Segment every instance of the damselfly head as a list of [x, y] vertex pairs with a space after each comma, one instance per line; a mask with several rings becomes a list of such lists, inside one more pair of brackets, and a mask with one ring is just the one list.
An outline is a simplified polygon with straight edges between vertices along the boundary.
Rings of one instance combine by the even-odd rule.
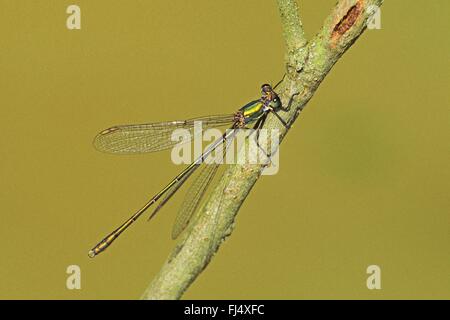
[[261, 87], [261, 92], [262, 96], [261, 98], [266, 106], [276, 109], [280, 108], [282, 106], [280, 98], [269, 84], [263, 84]]
[[269, 84], [263, 84], [261, 87], [261, 92], [262, 96], [267, 96], [265, 95], [269, 94], [273, 92], [273, 89], [271, 85]]

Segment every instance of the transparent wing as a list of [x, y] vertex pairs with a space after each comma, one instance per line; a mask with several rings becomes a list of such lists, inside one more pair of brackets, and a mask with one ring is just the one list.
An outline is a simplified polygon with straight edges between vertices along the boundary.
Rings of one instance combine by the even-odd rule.
[[[189, 189], [183, 201], [174, 223], [172, 230], [172, 239], [176, 239], [185, 229], [189, 224], [201, 201], [213, 179], [219, 167], [219, 164], [214, 163], [212, 164], [204, 164], [202, 170]], [[225, 157], [226, 152], [230, 144], [238, 131], [235, 131], [227, 137], [222, 146], [220, 151], [223, 151], [223, 157]]]
[[204, 167], [198, 176], [193, 183], [185, 197], [182, 204], [180, 209], [176, 217], [172, 230], [172, 239], [175, 239], [179, 236], [189, 223], [194, 213], [198, 207], [205, 193], [213, 178], [217, 171], [219, 165], [215, 164], [211, 164], [209, 165], [204, 165]]
[[189, 142], [192, 138], [194, 134], [194, 123], [201, 120], [203, 129], [222, 126], [231, 124], [234, 120], [234, 114], [218, 115], [195, 118], [187, 120], [131, 125], [120, 125], [109, 128], [99, 133], [94, 139], [93, 144], [96, 149], [103, 152], [118, 154], [127, 154], [153, 152], [169, 149], [181, 141], [171, 141], [172, 132], [176, 129], [185, 128], [189, 134], [190, 139], [187, 139], [183, 142]]

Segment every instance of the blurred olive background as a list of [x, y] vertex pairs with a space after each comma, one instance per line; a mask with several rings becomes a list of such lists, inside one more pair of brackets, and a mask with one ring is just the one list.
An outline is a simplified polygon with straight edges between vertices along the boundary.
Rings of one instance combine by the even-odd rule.
[[[242, 1], [105, 1], [0, 1], [0, 123], [1, 127], [0, 188], [1, 224], [0, 298], [113, 299], [138, 299], [175, 244], [169, 236], [179, 200], [170, 205], [152, 222], [138, 221], [109, 251], [92, 260], [87, 257], [88, 250], [147, 200], [182, 168], [170, 162], [170, 152], [135, 156], [114, 156], [96, 152], [90, 143], [97, 132], [111, 125], [181, 119], [203, 115], [232, 112], [259, 94], [260, 83], [278, 81], [284, 72], [284, 45], [275, 1], [262, 0]], [[238, 214], [237, 227], [212, 262], [183, 297], [191, 299], [418, 298], [450, 298], [449, 137], [449, 1], [386, 1], [382, 8], [382, 30], [368, 30], [334, 67], [283, 143], [280, 156], [281, 167], [279, 174], [261, 178]], [[308, 38], [316, 33], [336, 1], [301, 0], [299, 6]], [[66, 29], [66, 6], [76, 3], [82, 8], [82, 30]], [[374, 263], [382, 269], [382, 289], [370, 291], [366, 286], [366, 268]], [[81, 290], [66, 290], [66, 267], [73, 264], [81, 266]]]

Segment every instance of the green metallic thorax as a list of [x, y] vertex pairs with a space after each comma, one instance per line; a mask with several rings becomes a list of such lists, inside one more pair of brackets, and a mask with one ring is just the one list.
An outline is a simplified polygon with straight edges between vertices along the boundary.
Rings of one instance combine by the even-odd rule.
[[264, 105], [261, 101], [262, 100], [255, 100], [242, 107], [240, 110], [243, 114], [245, 119], [245, 123], [249, 123], [253, 122], [257, 120], [262, 116], [264, 115], [266, 107]]

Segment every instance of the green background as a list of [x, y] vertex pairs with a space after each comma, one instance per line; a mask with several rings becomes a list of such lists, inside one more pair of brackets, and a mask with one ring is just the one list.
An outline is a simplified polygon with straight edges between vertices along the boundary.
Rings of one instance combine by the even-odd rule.
[[[170, 152], [136, 156], [113, 156], [96, 152], [90, 143], [97, 132], [114, 124], [152, 122], [231, 112], [258, 96], [260, 83], [277, 81], [283, 74], [284, 45], [275, 1], [180, 1], [14, 1], [0, 0], [0, 213], [1, 225], [0, 298], [115, 299], [138, 299], [175, 244], [169, 236], [179, 200], [169, 206], [152, 222], [139, 221], [109, 251], [92, 260], [87, 257], [88, 250], [182, 169], [170, 162]], [[386, 1], [382, 8], [382, 30], [368, 30], [334, 67], [281, 146], [279, 174], [260, 179], [239, 212], [236, 229], [204, 272], [183, 297], [193, 299], [414, 298], [450, 298], [449, 137], [449, 1]], [[299, 6], [308, 38], [316, 33], [336, 1], [301, 0]], [[66, 268], [73, 263], [82, 267], [82, 290], [66, 290]], [[82, 8], [82, 30], [66, 29], [66, 6], [76, 3]], [[366, 268], [374, 263], [382, 269], [382, 289], [370, 291], [366, 286]]]

